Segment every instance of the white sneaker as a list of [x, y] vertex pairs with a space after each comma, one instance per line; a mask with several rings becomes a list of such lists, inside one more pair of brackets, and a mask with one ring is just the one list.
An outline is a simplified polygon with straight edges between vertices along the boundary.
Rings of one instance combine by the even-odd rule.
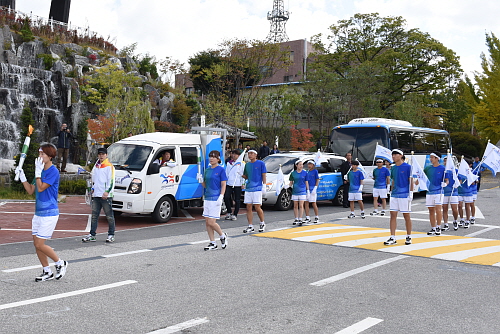
[[227, 213], [225, 219], [226, 220], [231, 220], [232, 216], [230, 213]]
[[227, 247], [228, 242], [228, 238], [227, 233], [224, 233], [224, 238], [221, 237], [220, 239], [221, 243], [221, 248], [224, 249]]
[[264, 232], [266, 224], [260, 224], [259, 231], [260, 232]]
[[232, 221], [236, 221], [237, 220], [237, 216], [235, 215], [231, 215], [231, 219]]

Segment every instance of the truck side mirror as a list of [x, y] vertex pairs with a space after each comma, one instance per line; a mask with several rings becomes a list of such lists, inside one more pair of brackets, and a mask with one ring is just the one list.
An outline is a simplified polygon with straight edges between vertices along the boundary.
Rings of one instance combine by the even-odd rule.
[[151, 163], [148, 168], [147, 173], [147, 175], [158, 174], [160, 170], [160, 165], [156, 163]]

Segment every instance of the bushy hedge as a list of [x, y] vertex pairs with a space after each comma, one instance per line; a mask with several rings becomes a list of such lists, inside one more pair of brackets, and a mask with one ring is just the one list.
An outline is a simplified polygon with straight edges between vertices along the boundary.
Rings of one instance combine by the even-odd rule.
[[84, 195], [86, 190], [86, 180], [82, 179], [77, 179], [79, 180], [64, 180], [60, 182], [59, 189], [59, 193], [61, 194], [74, 195]]
[[456, 132], [450, 134], [453, 150], [454, 153], [462, 155], [469, 157], [473, 157], [477, 156], [481, 157], [483, 153], [485, 148], [485, 144], [477, 137], [469, 133], [465, 132]]

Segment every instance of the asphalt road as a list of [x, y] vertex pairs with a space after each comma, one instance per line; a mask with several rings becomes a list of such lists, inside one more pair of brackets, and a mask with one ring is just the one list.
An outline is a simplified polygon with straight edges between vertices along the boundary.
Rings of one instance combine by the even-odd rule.
[[[335, 238], [344, 228], [364, 231], [368, 228], [383, 234], [388, 227], [388, 217], [374, 217], [347, 219], [348, 210], [325, 203], [320, 206], [321, 225], [292, 227], [293, 213], [266, 210], [267, 233], [251, 235], [241, 233], [247, 222], [243, 215], [236, 221], [222, 221], [221, 226], [231, 236], [226, 250], [203, 251], [207, 238], [204, 223], [200, 220], [117, 232], [115, 244], [105, 244], [103, 236], [97, 243], [83, 244], [75, 237], [53, 240], [48, 242], [69, 265], [67, 274], [62, 280], [34, 283], [34, 277], [40, 271], [31, 242], [0, 245], [0, 333], [151, 333], [216, 333], [499, 333], [498, 310], [499, 303], [500, 267], [398, 253], [355, 247], [337, 246], [317, 239], [307, 242], [305, 237], [317, 235], [317, 227], [330, 232], [324, 238]], [[476, 204], [482, 216], [473, 227], [444, 234], [454, 237], [467, 236], [500, 241], [500, 219], [497, 212], [500, 195], [499, 180], [491, 178], [484, 181]], [[423, 196], [417, 196], [413, 203], [414, 232], [427, 232], [429, 228]], [[497, 252], [482, 256], [494, 263]], [[367, 197], [365, 211], [372, 209]], [[403, 231], [404, 225], [401, 219], [398, 228]], [[301, 238], [287, 238], [293, 233]]]

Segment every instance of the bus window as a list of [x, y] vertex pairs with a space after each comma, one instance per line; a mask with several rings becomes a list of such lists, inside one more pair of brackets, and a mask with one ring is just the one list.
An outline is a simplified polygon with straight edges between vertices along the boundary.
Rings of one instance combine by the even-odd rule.
[[358, 158], [359, 161], [366, 164], [368, 162], [372, 164], [377, 143], [382, 146], [387, 147], [387, 132], [385, 128], [379, 127], [375, 127], [373, 128], [359, 128], [356, 141], [356, 147], [353, 153], [353, 158]]
[[[391, 129], [391, 133], [398, 142], [398, 148], [404, 151], [409, 153], [413, 150], [412, 137], [412, 131], [397, 129]], [[395, 148], [390, 148], [393, 149]]]
[[332, 133], [331, 140], [331, 144], [332, 152], [343, 156], [347, 153], [353, 151], [358, 130], [357, 128], [335, 128]]
[[416, 132], [414, 134], [415, 153], [426, 153], [430, 152], [435, 151], [434, 138], [434, 133]]
[[436, 134], [435, 135], [436, 145], [437, 151], [439, 151], [441, 153], [446, 154], [448, 149], [450, 149], [449, 136], [446, 134], [438, 133]]

